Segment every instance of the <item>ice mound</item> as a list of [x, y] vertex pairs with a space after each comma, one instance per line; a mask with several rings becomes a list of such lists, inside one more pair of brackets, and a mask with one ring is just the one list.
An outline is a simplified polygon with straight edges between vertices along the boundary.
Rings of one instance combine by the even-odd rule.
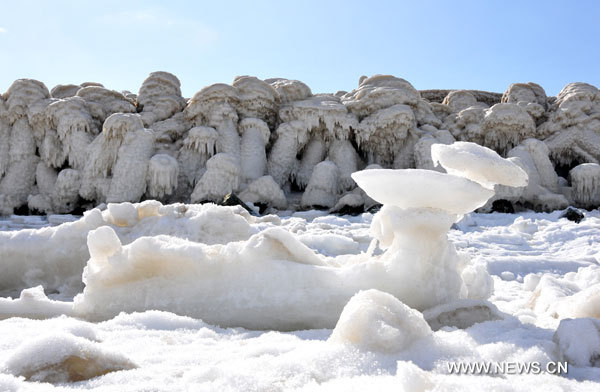
[[68, 315], [72, 314], [72, 302], [52, 301], [45, 294], [42, 285], [22, 290], [19, 298], [13, 300], [9, 298], [0, 298], [0, 320], [12, 317], [23, 317], [39, 319], [43, 319], [63, 315]]
[[428, 336], [432, 334], [430, 327], [419, 312], [407, 306], [390, 294], [373, 289], [371, 290], [361, 291], [352, 297], [343, 309], [338, 322], [330, 337], [328, 342], [354, 345], [364, 350], [388, 353], [395, 353], [403, 350], [417, 340]]
[[600, 367], [600, 319], [596, 318], [577, 318], [575, 319], [566, 319], [561, 321], [554, 335], [553, 340], [558, 346], [561, 357], [573, 365], [582, 367], [587, 366]]
[[101, 345], [80, 337], [65, 333], [53, 333], [22, 344], [5, 362], [5, 367], [7, 372], [17, 376], [21, 376], [30, 381], [56, 383], [62, 383], [82, 381], [101, 376], [111, 372], [133, 369], [137, 366], [122, 354], [106, 350]]

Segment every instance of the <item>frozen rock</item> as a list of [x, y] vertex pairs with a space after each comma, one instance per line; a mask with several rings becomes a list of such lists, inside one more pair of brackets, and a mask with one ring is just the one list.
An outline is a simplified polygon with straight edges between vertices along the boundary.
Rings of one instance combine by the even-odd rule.
[[116, 91], [107, 89], [101, 86], [95, 85], [82, 86], [83, 88], [78, 91], [76, 96], [84, 99], [90, 114], [95, 122], [94, 129], [102, 129], [105, 120], [114, 113], [136, 113], [136, 108], [133, 101], [125, 97], [123, 94]]
[[497, 307], [488, 301], [481, 300], [464, 299], [441, 305], [428, 309], [423, 312], [423, 316], [432, 330], [436, 331], [446, 326], [462, 329], [468, 328], [475, 324], [489, 321], [503, 319]]
[[578, 318], [574, 319], [566, 319], [561, 321], [554, 335], [553, 340], [558, 346], [560, 356], [570, 364], [579, 367], [600, 367], [600, 320], [596, 318]]
[[594, 86], [584, 83], [570, 83], [564, 87], [558, 95], [556, 101], [549, 110], [549, 120], [539, 126], [538, 133], [548, 146], [553, 161], [565, 165], [570, 165], [575, 162], [584, 163], [600, 163], [600, 122], [597, 117], [600, 112], [600, 91]]
[[68, 315], [72, 314], [72, 302], [52, 301], [45, 295], [43, 287], [40, 285], [32, 288], [22, 290], [18, 299], [0, 298], [0, 320], [5, 318], [18, 317], [40, 319], [55, 317], [63, 314]]
[[238, 110], [241, 118], [257, 118], [262, 120], [267, 123], [270, 127], [274, 127], [277, 119], [277, 115], [279, 108], [280, 99], [279, 94], [276, 89], [266, 82], [251, 76], [239, 76], [233, 81], [232, 86], [238, 90], [239, 103]]
[[302, 126], [301, 121], [293, 121], [288, 123], [283, 123], [277, 128], [276, 132], [277, 138], [271, 149], [268, 157], [267, 170], [269, 175], [277, 182], [279, 186], [284, 186], [289, 180], [296, 162], [296, 155], [308, 141], [306, 128]]
[[459, 112], [470, 107], [476, 107], [487, 108], [487, 105], [478, 102], [473, 94], [465, 90], [456, 90], [451, 92], [446, 96], [442, 102], [442, 104], [447, 105], [451, 108], [452, 112]]
[[60, 84], [53, 88], [50, 92], [51, 97], [56, 98], [62, 99], [70, 97], [75, 96], [78, 90], [83, 87], [79, 85], [69, 84], [64, 85]]
[[304, 100], [312, 96], [312, 92], [308, 86], [302, 82], [297, 80], [292, 80], [281, 78], [273, 78], [271, 79], [266, 79], [265, 82], [270, 84], [278, 93], [280, 97], [281, 104], [291, 103], [289, 102]]
[[162, 121], [183, 110], [186, 105], [185, 99], [181, 96], [180, 83], [179, 79], [174, 75], [169, 72], [152, 72], [144, 81], [141, 86], [137, 96], [138, 112], [140, 113], [144, 126], [149, 126], [158, 121]]
[[421, 313], [407, 306], [390, 294], [373, 289], [371, 290], [361, 291], [353, 296], [345, 306], [335, 327], [328, 341], [332, 343], [354, 345], [363, 350], [387, 353], [397, 353], [407, 348], [416, 341], [431, 335], [432, 331]]

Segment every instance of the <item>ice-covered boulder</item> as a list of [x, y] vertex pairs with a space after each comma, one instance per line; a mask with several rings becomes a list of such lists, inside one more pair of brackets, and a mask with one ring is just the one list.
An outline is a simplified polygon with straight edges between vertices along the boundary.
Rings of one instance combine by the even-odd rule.
[[288, 182], [296, 164], [296, 156], [308, 141], [306, 129], [299, 120], [280, 124], [275, 133], [277, 137], [268, 155], [267, 170], [268, 174], [277, 182], [279, 186], [283, 186]]
[[600, 89], [585, 83], [570, 83], [564, 87], [558, 95], [556, 101], [549, 110], [549, 119], [538, 128], [539, 137], [544, 139], [549, 148], [552, 160], [560, 164], [569, 165], [575, 162], [582, 163], [600, 163], [600, 121], [598, 117], [600, 110]]
[[104, 88], [100, 85], [90, 85], [84, 86], [78, 91], [76, 96], [84, 99], [90, 114], [95, 122], [94, 129], [102, 129], [105, 120], [114, 113], [136, 113], [136, 107], [133, 100], [126, 98], [122, 93]]
[[121, 353], [105, 349], [102, 345], [67, 333], [51, 333], [21, 344], [11, 356], [7, 358], [5, 366], [8, 373], [23, 377], [28, 381], [54, 383], [69, 383], [86, 380], [112, 372], [132, 369], [138, 366]]
[[328, 341], [332, 343], [353, 345], [363, 350], [387, 353], [396, 353], [402, 351], [418, 340], [431, 335], [432, 331], [421, 313], [407, 306], [390, 294], [377, 290], [371, 290], [361, 291], [352, 297], [345, 306], [333, 331]]
[[241, 118], [257, 118], [266, 122], [270, 127], [274, 127], [277, 120], [277, 114], [279, 109], [280, 97], [276, 89], [266, 82], [251, 76], [237, 76], [231, 85], [238, 91], [239, 102], [238, 111]]
[[501, 314], [497, 307], [488, 301], [482, 300], [464, 299], [453, 302], [436, 306], [432, 308], [428, 309], [423, 312], [423, 316], [432, 330], [436, 331], [445, 326], [463, 329], [468, 328], [477, 323], [502, 319]]
[[284, 193], [271, 176], [263, 176], [251, 182], [245, 190], [240, 193], [240, 197], [244, 202], [256, 204], [264, 204], [277, 209], [285, 209], [288, 203]]
[[245, 182], [249, 182], [257, 179], [265, 174], [267, 165], [266, 146], [270, 139], [271, 132], [268, 126], [263, 120], [256, 118], [246, 118], [239, 122], [239, 130], [242, 136], [241, 143], [241, 179]]
[[290, 102], [304, 100], [312, 96], [312, 92], [308, 86], [302, 82], [297, 80], [292, 80], [281, 78], [272, 78], [270, 79], [266, 79], [265, 82], [270, 84], [278, 93], [280, 97], [281, 104], [285, 104]]
[[444, 99], [441, 104], [448, 105], [453, 112], [459, 112], [470, 107], [475, 107], [488, 108], [485, 104], [478, 102], [474, 95], [468, 91], [464, 90], [456, 90], [450, 92]]
[[553, 340], [557, 344], [561, 358], [572, 365], [580, 367], [600, 367], [600, 319], [594, 318], [578, 318], [574, 319], [565, 319], [561, 321], [554, 335]]
[[181, 93], [179, 79], [171, 73], [159, 71], [160, 72], [152, 72], [144, 81], [137, 95], [137, 99], [138, 111], [141, 115], [144, 126], [149, 126], [158, 121], [162, 121], [183, 110], [187, 104]]

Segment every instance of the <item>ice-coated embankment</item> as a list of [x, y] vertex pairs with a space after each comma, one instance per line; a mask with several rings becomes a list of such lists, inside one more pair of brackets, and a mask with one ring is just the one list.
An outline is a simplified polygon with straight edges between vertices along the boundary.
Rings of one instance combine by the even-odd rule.
[[[301, 81], [278, 78], [262, 80], [251, 76], [237, 76], [231, 84], [217, 83], [200, 89], [191, 99], [182, 98], [179, 78], [167, 72], [152, 72], [144, 81], [137, 94], [109, 90], [97, 83], [59, 85], [49, 91], [43, 83], [29, 79], [17, 79], [0, 98], [0, 214], [67, 213], [89, 209], [106, 202], [134, 202], [155, 199], [165, 203], [220, 202], [227, 193], [247, 193], [247, 200], [257, 200], [263, 210], [316, 208], [340, 211], [347, 207], [356, 212], [369, 210], [372, 200], [361, 200], [351, 174], [376, 164], [383, 168], [445, 170], [433, 162], [430, 147], [435, 143], [472, 142], [493, 149], [523, 168], [532, 180], [527, 187], [510, 188], [497, 184], [495, 196], [479, 211], [521, 210], [552, 211], [570, 205], [590, 209], [600, 206], [600, 190], [595, 179], [598, 172], [584, 165], [600, 164], [600, 91], [587, 83], [570, 83], [555, 97], [547, 97], [543, 88], [535, 83], [514, 83], [502, 94], [461, 90], [447, 91], [437, 90], [419, 91], [406, 80], [390, 75], [362, 76], [356, 89], [330, 94], [315, 94]], [[272, 177], [273, 183], [265, 184], [264, 177]], [[256, 189], [267, 184], [261, 193]]]

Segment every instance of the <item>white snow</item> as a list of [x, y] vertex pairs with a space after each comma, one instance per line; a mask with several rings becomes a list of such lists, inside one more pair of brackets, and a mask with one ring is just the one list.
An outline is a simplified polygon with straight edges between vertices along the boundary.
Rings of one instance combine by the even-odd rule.
[[[71, 306], [73, 293], [49, 294], [46, 300], [40, 289], [26, 291], [21, 299], [2, 299], [0, 307], [9, 301], [23, 310], [38, 308], [43, 311], [0, 320], [0, 390], [51, 391], [80, 389], [101, 390], [405, 390], [433, 389], [446, 390], [598, 390], [600, 371], [592, 365], [597, 352], [592, 321], [563, 322], [542, 306], [530, 307], [534, 287], [550, 287], [550, 277], [560, 290], [547, 297], [550, 304], [561, 298], [569, 298], [600, 283], [597, 264], [600, 220], [599, 211], [586, 212], [580, 224], [561, 219], [557, 213], [470, 214], [447, 234], [459, 251], [468, 253], [475, 265], [481, 265], [492, 274], [494, 289], [488, 303], [480, 301], [450, 303], [424, 312], [425, 320], [443, 320], [439, 329], [429, 333], [426, 326], [417, 330], [395, 324], [377, 323], [405, 306], [393, 299], [366, 309], [364, 331], [389, 331], [390, 335], [366, 335], [374, 345], [358, 346], [331, 342], [332, 329], [318, 329], [291, 332], [252, 331], [236, 328], [223, 329], [181, 314], [177, 307], [168, 306], [169, 313], [153, 310], [151, 285], [129, 286], [121, 300], [139, 301], [141, 313], [125, 312], [98, 324], [64, 316], [39, 320], [32, 317], [51, 317], [61, 312], [51, 302]], [[23, 244], [39, 242], [46, 231], [55, 236], [79, 233], [84, 237], [97, 226], [103, 229], [94, 233], [116, 233], [118, 239], [111, 235], [96, 257], [123, 252], [135, 238], [146, 236], [147, 243], [163, 243], [171, 261], [184, 247], [198, 258], [207, 245], [220, 243], [239, 251], [234, 241], [246, 241], [254, 234], [268, 231], [250, 242], [259, 254], [292, 261], [300, 267], [322, 269], [334, 265], [358, 265], [363, 278], [373, 267], [354, 259], [357, 248], [366, 253], [373, 238], [369, 230], [373, 215], [368, 213], [354, 217], [323, 216], [324, 212], [296, 214], [269, 221], [248, 216], [238, 209], [212, 206], [163, 206], [153, 201], [136, 205], [140, 219], [132, 226], [108, 226], [103, 216], [110, 211], [90, 213], [98, 219], [96, 226], [83, 225], [81, 221], [45, 229], [5, 232], [0, 235], [22, 233], [21, 251], [33, 255], [19, 259], [29, 268], [40, 264], [40, 253], [50, 258], [71, 253], [77, 242], [63, 238], [60, 245], [29, 248]], [[12, 369], [39, 369], [39, 363], [61, 364], [62, 347], [71, 354], [81, 347], [98, 354], [96, 363], [107, 364], [113, 355], [138, 365], [135, 369], [112, 372], [77, 383], [52, 384], [29, 381], [13, 375]], [[561, 377], [549, 374], [449, 375], [447, 365], [451, 362], [539, 362], [543, 370], [549, 361], [570, 360], [568, 373]], [[285, 291], [265, 290], [261, 301], [276, 300], [296, 304], [306, 295], [314, 308], [329, 298], [331, 291], [318, 290], [319, 286], [295, 288], [284, 282]], [[16, 228], [25, 224], [40, 225], [39, 220], [14, 217], [6, 224]], [[179, 283], [190, 270], [184, 269], [158, 281]], [[246, 275], [265, 281], [272, 262], [264, 259], [262, 273]], [[39, 280], [50, 281], [57, 270], [43, 268]], [[2, 254], [3, 276], [18, 264], [9, 264]], [[156, 294], [156, 300], [168, 300], [169, 292], [161, 288]], [[452, 325], [452, 319], [475, 324], [462, 329]], [[134, 266], [111, 260], [120, 272]], [[506, 282], [499, 277], [504, 272], [511, 272], [517, 278]], [[140, 247], [139, 251], [151, 256], [154, 248]], [[333, 236], [320, 243], [315, 240], [324, 233]], [[248, 295], [238, 283], [237, 298]], [[180, 299], [187, 289], [181, 285], [176, 290]], [[20, 281], [19, 290], [36, 285]], [[273, 280], [281, 280], [282, 273], [273, 270]], [[349, 323], [346, 327], [362, 330], [359, 323]], [[385, 345], [385, 336], [399, 336]], [[126, 274], [116, 274], [113, 279], [128, 279]], [[301, 246], [309, 237], [311, 249]], [[336, 284], [346, 285], [350, 274]], [[301, 281], [310, 281], [307, 275], [301, 273]], [[9, 241], [0, 243], [3, 253]], [[349, 299], [341, 302], [340, 314]], [[515, 227], [537, 227], [518, 231]], [[208, 297], [214, 298], [215, 285]], [[199, 284], [195, 274], [190, 281]], [[95, 367], [83, 364], [83, 370]], [[339, 321], [335, 316], [332, 327]]]

